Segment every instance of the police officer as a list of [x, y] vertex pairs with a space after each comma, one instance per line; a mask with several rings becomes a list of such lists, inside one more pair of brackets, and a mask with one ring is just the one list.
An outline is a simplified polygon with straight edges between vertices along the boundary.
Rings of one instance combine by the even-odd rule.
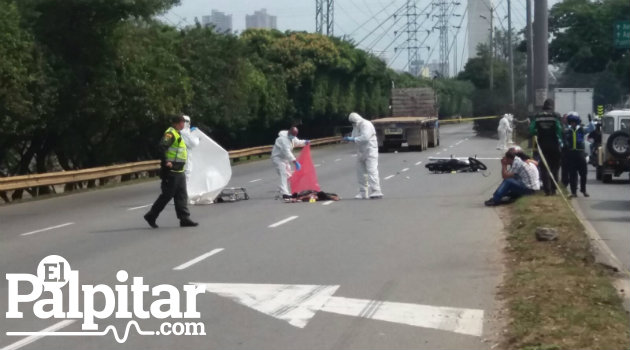
[[561, 158], [561, 150], [563, 131], [559, 115], [553, 111], [554, 107], [554, 102], [551, 98], [544, 101], [542, 111], [535, 115], [534, 120], [530, 125], [530, 135], [537, 136], [538, 143], [534, 145], [534, 155], [537, 160], [541, 160], [540, 152], [542, 152], [548, 164], [550, 171], [548, 171], [543, 162], [539, 161], [541, 179], [543, 184], [543, 189], [546, 195], [555, 195], [556, 191], [556, 187], [551, 177], [557, 181]]
[[174, 198], [175, 209], [177, 217], [180, 221], [180, 227], [191, 227], [199, 225], [190, 219], [190, 213], [187, 207], [188, 198], [186, 185], [185, 166], [187, 159], [187, 147], [180, 133], [185, 126], [185, 118], [181, 115], [172, 118], [172, 127], [167, 128], [160, 143], [161, 153], [161, 193], [153, 205], [148, 213], [144, 215], [144, 218], [152, 228], [157, 228], [156, 219], [169, 201]]
[[578, 174], [580, 178], [580, 191], [585, 197], [589, 197], [589, 195], [586, 191], [587, 167], [585, 149], [585, 137], [586, 133], [584, 129], [581, 125], [581, 121], [578, 112], [569, 112], [567, 118], [568, 126], [565, 130], [564, 139], [564, 147], [566, 151], [567, 159], [567, 167], [571, 192], [572, 193], [571, 197], [577, 197], [577, 186]]

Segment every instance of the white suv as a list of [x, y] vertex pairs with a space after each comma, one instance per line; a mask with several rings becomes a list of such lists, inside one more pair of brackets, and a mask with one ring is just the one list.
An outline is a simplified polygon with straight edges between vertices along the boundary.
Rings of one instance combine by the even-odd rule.
[[602, 143], [598, 150], [597, 171], [597, 179], [601, 179], [605, 183], [611, 182], [614, 176], [619, 176], [624, 172], [630, 171], [630, 109], [616, 110], [607, 112], [602, 119]]

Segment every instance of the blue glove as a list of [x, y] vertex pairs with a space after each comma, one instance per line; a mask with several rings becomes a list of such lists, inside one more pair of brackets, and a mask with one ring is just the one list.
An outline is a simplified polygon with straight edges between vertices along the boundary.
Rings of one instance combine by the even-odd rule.
[[301, 164], [297, 161], [295, 161], [295, 165], [296, 171], [299, 171], [301, 168]]
[[197, 130], [197, 127], [194, 126], [190, 128], [190, 130], [191, 132]]
[[345, 141], [350, 142], [354, 142], [355, 140], [355, 138], [353, 137], [347, 137], [347, 136], [342, 139]]
[[310, 140], [304, 140], [305, 144], [306, 145], [310, 144]]

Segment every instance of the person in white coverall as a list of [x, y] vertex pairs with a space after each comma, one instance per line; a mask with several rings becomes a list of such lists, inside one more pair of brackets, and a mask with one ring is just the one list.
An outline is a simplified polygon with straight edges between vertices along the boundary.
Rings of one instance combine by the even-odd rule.
[[194, 160], [192, 149], [199, 145], [200, 141], [199, 137], [192, 134], [196, 127], [191, 127], [191, 120], [189, 116], [183, 115], [185, 120], [185, 124], [184, 128], [180, 132], [180, 134], [184, 140], [185, 143], [188, 150], [188, 158], [185, 167], [185, 174], [187, 183], [190, 183], [190, 175], [193, 169], [193, 158]]
[[349, 116], [349, 120], [353, 126], [352, 136], [343, 138], [345, 141], [357, 143], [358, 157], [357, 177], [359, 185], [359, 193], [354, 197], [358, 199], [377, 198], [383, 198], [380, 186], [378, 167], [378, 145], [375, 128], [371, 122], [362, 118], [359, 114], [352, 112]]
[[511, 114], [504, 114], [499, 123], [497, 130], [498, 131], [499, 141], [497, 147], [498, 150], [506, 150], [507, 148], [508, 138], [512, 138], [509, 136], [512, 132], [511, 121]]
[[291, 128], [292, 129], [280, 131], [272, 149], [271, 158], [272, 161], [280, 178], [280, 182], [278, 187], [283, 199], [291, 198], [291, 193], [288, 184], [288, 179], [291, 175], [291, 163], [294, 163], [296, 171], [300, 170], [301, 166], [294, 155], [292, 151], [294, 147], [302, 147], [309, 143], [309, 140], [301, 140], [297, 138], [298, 130], [295, 126]]

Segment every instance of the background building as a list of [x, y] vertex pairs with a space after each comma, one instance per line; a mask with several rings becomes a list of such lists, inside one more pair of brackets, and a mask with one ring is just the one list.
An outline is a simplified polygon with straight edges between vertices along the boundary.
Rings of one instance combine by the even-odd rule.
[[259, 11], [255, 11], [253, 15], [246, 15], [246, 29], [253, 28], [277, 29], [277, 16], [272, 16], [267, 14], [266, 9], [262, 9]]
[[232, 15], [227, 15], [224, 13], [213, 9], [210, 16], [202, 16], [202, 25], [207, 26], [213, 25], [216, 31], [220, 33], [228, 33], [232, 32]]
[[490, 26], [490, 19], [491, 13], [490, 9], [492, 5], [492, 0], [468, 0], [468, 46], [468, 57], [473, 58], [477, 56], [477, 47], [479, 43], [489, 44]]

